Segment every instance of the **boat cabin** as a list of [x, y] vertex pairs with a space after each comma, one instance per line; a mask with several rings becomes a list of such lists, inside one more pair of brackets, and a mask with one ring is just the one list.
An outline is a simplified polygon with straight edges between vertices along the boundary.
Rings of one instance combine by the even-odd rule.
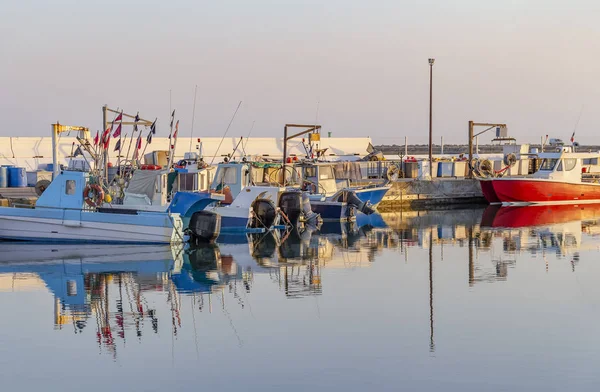
[[[318, 162], [316, 163], [301, 163], [295, 166], [295, 172], [299, 177], [298, 181], [306, 190], [310, 190], [314, 193], [324, 194], [326, 196], [331, 196], [340, 190], [351, 187], [350, 180], [361, 180], [362, 178], [360, 170], [360, 166], [352, 162], [336, 163], [338, 162]], [[338, 170], [338, 165], [352, 165], [352, 167], [343, 167], [342, 170]], [[339, 174], [342, 174], [344, 178], [339, 178]]]
[[244, 188], [249, 186], [252, 184], [251, 177], [251, 168], [249, 163], [239, 163], [233, 162], [231, 163], [220, 163], [217, 167], [210, 189], [211, 192], [221, 193], [225, 194], [225, 204], [230, 203]]
[[159, 171], [151, 170], [136, 170], [133, 175], [127, 187], [124, 191], [123, 205], [137, 206], [142, 205], [155, 205], [159, 206], [167, 204], [167, 198], [168, 194], [167, 189], [168, 172], [163, 170]]
[[570, 147], [563, 147], [555, 152], [540, 153], [537, 158], [542, 159], [538, 171], [532, 175], [535, 178], [540, 178], [564, 181], [572, 181], [581, 182], [582, 173], [586, 173], [584, 163], [598, 157], [598, 153], [574, 153]]
[[65, 170], [55, 178], [39, 197], [36, 202], [36, 208], [51, 208], [74, 209], [82, 210], [84, 206], [84, 190], [88, 181], [88, 173], [80, 171], [69, 171]]

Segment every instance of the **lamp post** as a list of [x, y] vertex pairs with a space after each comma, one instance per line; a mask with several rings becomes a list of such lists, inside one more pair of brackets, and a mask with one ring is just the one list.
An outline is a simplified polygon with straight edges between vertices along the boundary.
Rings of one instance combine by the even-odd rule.
[[432, 137], [432, 71], [435, 59], [430, 57], [428, 61], [430, 66], [430, 82], [429, 117], [429, 170], [430, 178], [433, 178], [433, 167], [432, 169], [433, 164], [432, 155], [432, 142], [433, 144]]

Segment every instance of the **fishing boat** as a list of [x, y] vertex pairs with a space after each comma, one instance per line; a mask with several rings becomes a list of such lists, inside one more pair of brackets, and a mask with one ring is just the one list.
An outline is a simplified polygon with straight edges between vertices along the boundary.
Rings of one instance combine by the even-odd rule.
[[541, 153], [538, 157], [542, 160], [539, 170], [531, 175], [519, 177], [505, 177], [480, 180], [484, 194], [489, 203], [499, 202], [503, 204], [576, 203], [600, 203], [600, 183], [593, 177], [582, 176], [582, 160], [597, 157], [598, 154], [572, 152], [572, 147], [562, 147], [554, 152]]
[[[224, 196], [224, 200], [207, 208], [208, 211], [212, 211], [221, 215], [224, 227], [229, 224], [237, 226], [246, 224], [250, 227], [258, 228], [262, 227], [269, 228], [279, 223], [283, 212], [286, 222], [294, 225], [319, 219], [318, 215], [312, 212], [307, 200], [301, 201], [302, 193], [295, 190], [291, 190], [278, 184], [256, 181], [256, 176], [250, 163], [243, 162], [227, 162], [219, 163], [210, 190], [211, 194], [220, 194]], [[252, 216], [249, 223], [246, 219], [245, 213], [249, 208]]]
[[289, 180], [293, 183], [300, 184], [300, 189], [308, 193], [312, 210], [321, 215], [323, 221], [335, 221], [354, 220], [358, 211], [368, 215], [376, 211], [371, 203], [371, 197], [376, 202], [380, 201], [392, 185], [388, 184], [382, 187], [348, 187], [348, 180], [336, 180], [333, 168], [330, 163], [303, 162], [294, 166], [294, 170]]
[[337, 195], [344, 191], [351, 191], [359, 198], [361, 202], [369, 204], [374, 208], [380, 203], [385, 195], [391, 187], [391, 182], [389, 179], [385, 184], [352, 185], [351, 181], [362, 179], [360, 168], [356, 162], [318, 162], [304, 161], [295, 165], [300, 174], [303, 187], [311, 191], [311, 200], [319, 200], [318, 195], [323, 196], [329, 199], [336, 199]]
[[135, 209], [113, 209], [101, 207], [104, 196], [102, 187], [94, 181], [94, 177], [88, 173], [80, 171], [63, 171], [53, 180], [36, 202], [34, 208], [0, 207], [0, 238], [11, 240], [64, 242], [130, 243], [151, 244], [166, 244], [183, 241], [182, 224], [179, 214], [153, 211], [143, 211]]

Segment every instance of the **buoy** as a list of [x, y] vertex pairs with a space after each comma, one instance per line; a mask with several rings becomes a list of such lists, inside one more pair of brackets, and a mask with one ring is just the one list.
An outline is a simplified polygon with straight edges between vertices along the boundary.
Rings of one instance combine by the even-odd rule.
[[112, 202], [112, 198], [110, 194], [106, 193], [108, 194], [105, 194], [104, 199], [105, 202], [110, 204]]

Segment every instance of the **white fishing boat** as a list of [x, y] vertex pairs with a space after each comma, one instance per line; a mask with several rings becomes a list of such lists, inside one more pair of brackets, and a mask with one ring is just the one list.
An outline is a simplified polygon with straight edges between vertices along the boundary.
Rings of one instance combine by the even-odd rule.
[[183, 240], [182, 222], [178, 214], [152, 211], [143, 211], [132, 209], [115, 209], [96, 207], [102, 204], [103, 195], [102, 186], [93, 183], [93, 178], [87, 173], [79, 171], [62, 171], [50, 184], [37, 201], [33, 208], [5, 207], [0, 208], [0, 238], [11, 240], [65, 242], [127, 243], [156, 244], [179, 242]]

